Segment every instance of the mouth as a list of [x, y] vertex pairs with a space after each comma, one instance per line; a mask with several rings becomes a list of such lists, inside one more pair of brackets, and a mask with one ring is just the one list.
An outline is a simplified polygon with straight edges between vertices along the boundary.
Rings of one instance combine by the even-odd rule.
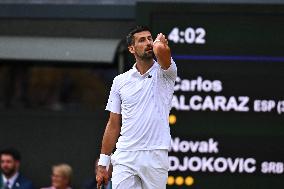
[[153, 48], [149, 48], [144, 51], [148, 52], [153, 51]]

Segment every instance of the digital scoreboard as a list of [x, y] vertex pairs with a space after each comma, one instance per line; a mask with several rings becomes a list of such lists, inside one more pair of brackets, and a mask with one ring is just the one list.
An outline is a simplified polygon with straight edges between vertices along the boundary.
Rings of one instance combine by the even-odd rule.
[[137, 23], [144, 25], [148, 25], [152, 30], [154, 36], [161, 32], [167, 36], [173, 57], [178, 67], [178, 77], [176, 81], [171, 113], [169, 119], [171, 129], [172, 141], [169, 157], [170, 168], [167, 188], [172, 189], [182, 188], [223, 189], [233, 188], [252, 189], [282, 188], [284, 179], [284, 6], [276, 5], [263, 5], [209, 4], [169, 3], [137, 3]]

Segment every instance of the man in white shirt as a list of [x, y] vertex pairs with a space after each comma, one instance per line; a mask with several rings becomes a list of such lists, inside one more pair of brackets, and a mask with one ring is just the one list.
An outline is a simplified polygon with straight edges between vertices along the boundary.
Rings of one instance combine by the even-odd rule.
[[[177, 74], [176, 64], [171, 57], [170, 49], [168, 45], [168, 41], [162, 33], [158, 34], [154, 42], [150, 31], [147, 27], [137, 26], [127, 35], [128, 50], [134, 55], [136, 62], [132, 69], [114, 78], [106, 108], [110, 114], [103, 138], [98, 170], [96, 178], [99, 186], [107, 183], [108, 179], [107, 167], [110, 160], [113, 166], [112, 181], [112, 189], [165, 189], [168, 175], [168, 151], [171, 139], [168, 118], [174, 89], [174, 85]], [[110, 158], [110, 154], [116, 145], [116, 151]], [[155, 55], [157, 61], [153, 60]]]

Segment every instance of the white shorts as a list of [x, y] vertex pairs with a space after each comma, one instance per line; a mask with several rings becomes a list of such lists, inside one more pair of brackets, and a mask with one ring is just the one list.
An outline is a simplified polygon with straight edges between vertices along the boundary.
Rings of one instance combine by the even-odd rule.
[[116, 150], [114, 154], [111, 157], [111, 161], [113, 166], [112, 181], [112, 189], [166, 189], [166, 185], [168, 176], [169, 161], [168, 158], [168, 150], [152, 150], [130, 151], [122, 151]]

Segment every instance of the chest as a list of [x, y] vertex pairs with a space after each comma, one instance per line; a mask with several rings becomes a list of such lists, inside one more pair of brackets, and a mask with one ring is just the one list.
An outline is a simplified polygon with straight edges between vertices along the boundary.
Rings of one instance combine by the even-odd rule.
[[132, 78], [125, 82], [124, 84], [120, 89], [120, 95], [122, 102], [122, 104], [135, 104], [139, 102], [144, 101], [152, 97], [154, 97], [155, 92], [156, 92], [155, 88], [156, 84], [156, 77], [153, 75], [147, 75], [149, 76]]

